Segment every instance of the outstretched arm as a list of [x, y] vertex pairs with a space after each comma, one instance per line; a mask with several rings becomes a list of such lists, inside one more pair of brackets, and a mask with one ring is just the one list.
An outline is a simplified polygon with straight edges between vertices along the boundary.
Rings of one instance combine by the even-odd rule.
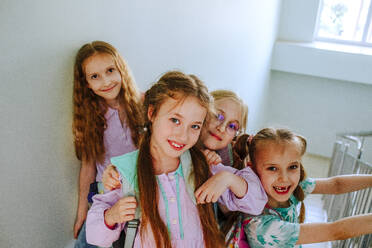
[[364, 174], [356, 174], [352, 175], [344, 175], [336, 176], [328, 178], [324, 178], [316, 179], [316, 183], [314, 191], [311, 193], [316, 194], [339, 194], [351, 192], [367, 188], [372, 187], [372, 175]]
[[300, 232], [298, 240], [296, 244], [303, 244], [323, 242], [330, 241], [338, 240], [342, 240], [366, 234], [372, 233], [372, 214], [366, 214], [364, 215], [358, 215], [350, 217], [343, 218], [334, 222], [326, 223], [306, 223], [300, 225]]

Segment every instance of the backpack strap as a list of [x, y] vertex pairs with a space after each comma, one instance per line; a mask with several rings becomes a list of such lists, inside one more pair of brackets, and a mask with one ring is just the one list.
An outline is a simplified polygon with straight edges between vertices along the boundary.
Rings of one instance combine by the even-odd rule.
[[180, 160], [180, 161], [182, 165], [182, 170], [184, 177], [185, 182], [186, 190], [189, 195], [190, 199], [192, 200], [195, 205], [196, 203], [196, 199], [194, 194], [195, 190], [195, 185], [194, 178], [192, 174], [193, 171], [192, 160], [189, 150], [187, 150], [181, 155]]
[[140, 223], [139, 219], [133, 219], [127, 223], [127, 227], [125, 239], [124, 248], [132, 248], [134, 244], [134, 242], [138, 229], [139, 223]]
[[[137, 174], [137, 170], [138, 150], [121, 156], [112, 158], [111, 162], [116, 168], [121, 175], [122, 178], [121, 183], [122, 184], [121, 188], [124, 196], [134, 196], [137, 200], [139, 195]], [[141, 212], [140, 207], [137, 207], [135, 213], [135, 219], [127, 222], [127, 227], [125, 237], [124, 248], [132, 248], [134, 244], [135, 237], [136, 237], [140, 221]]]
[[[122, 191], [124, 196], [135, 196], [138, 200], [139, 194], [137, 172], [137, 164], [139, 151], [137, 150], [118, 157], [111, 158], [111, 162], [116, 168], [122, 176]], [[180, 162], [182, 165], [182, 174], [183, 172], [187, 192], [191, 200], [196, 204], [196, 200], [194, 195], [195, 187], [194, 179], [192, 175], [193, 168], [192, 167], [192, 161], [191, 156], [188, 150], [182, 154], [180, 158]], [[127, 223], [127, 227], [124, 248], [132, 248], [134, 243], [140, 221], [141, 215], [141, 209], [139, 205], [136, 209], [135, 215], [135, 219]]]

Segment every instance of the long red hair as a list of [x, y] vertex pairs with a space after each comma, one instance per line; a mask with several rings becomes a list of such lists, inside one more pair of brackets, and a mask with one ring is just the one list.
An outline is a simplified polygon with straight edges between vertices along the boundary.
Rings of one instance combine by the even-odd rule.
[[[137, 171], [139, 191], [140, 195], [139, 200], [142, 212], [141, 221], [141, 233], [143, 238], [150, 225], [157, 247], [171, 248], [171, 243], [166, 224], [162, 220], [159, 214], [158, 203], [159, 198], [158, 191], [158, 187], [155, 175], [152, 159], [150, 152], [150, 141], [152, 129], [151, 123], [146, 114], [150, 105], [153, 109], [152, 116], [155, 116], [163, 103], [169, 98], [181, 100], [189, 96], [193, 96], [198, 98], [200, 104], [208, 110], [212, 100], [204, 84], [195, 76], [173, 71], [165, 74], [146, 92], [144, 104], [145, 110], [145, 121], [147, 128], [139, 147], [139, 155], [137, 165]], [[209, 248], [216, 247], [222, 247], [224, 244], [224, 239], [218, 228], [213, 212], [212, 204], [197, 205], [197, 207], [202, 227], [205, 247]], [[210, 176], [209, 166], [202, 152], [194, 146], [189, 150], [190, 152], [193, 164], [193, 175], [196, 188], [202, 185]]]
[[83, 45], [77, 53], [74, 66], [73, 111], [73, 131], [76, 156], [80, 161], [83, 157], [88, 160], [96, 162], [97, 161], [102, 162], [104, 158], [105, 150], [103, 139], [104, 131], [106, 127], [106, 120], [104, 116], [107, 110], [107, 106], [104, 99], [93, 92], [88, 86], [83, 65], [85, 60], [95, 54], [102, 53], [111, 55], [122, 78], [122, 88], [119, 94], [120, 103], [124, 108], [127, 118], [127, 124], [130, 129], [133, 142], [137, 147], [139, 142], [139, 127], [143, 125], [142, 112], [140, 105], [140, 94], [130, 73], [129, 68], [124, 60], [113, 46], [103, 41], [94, 41], [94, 42]]

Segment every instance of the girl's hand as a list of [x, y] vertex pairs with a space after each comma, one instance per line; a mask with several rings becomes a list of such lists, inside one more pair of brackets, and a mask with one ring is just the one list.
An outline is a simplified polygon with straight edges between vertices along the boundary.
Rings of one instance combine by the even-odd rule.
[[221, 171], [210, 178], [201, 186], [196, 190], [195, 195], [198, 204], [210, 203], [211, 202], [216, 202], [223, 193], [229, 187], [231, 183], [232, 173], [225, 171]]
[[207, 162], [209, 166], [216, 165], [222, 162], [222, 160], [220, 156], [215, 152], [208, 149], [205, 149], [203, 152], [207, 160]]
[[73, 230], [74, 234], [74, 238], [77, 239], [80, 231], [83, 225], [87, 215], [87, 208], [85, 211], [83, 210], [77, 212], [77, 215], [75, 221]]
[[135, 215], [135, 211], [137, 206], [137, 203], [135, 197], [131, 196], [127, 197], [123, 197], [118, 201], [109, 209], [105, 212], [105, 221], [109, 226], [113, 226], [117, 223], [121, 223], [129, 221], [134, 219]]
[[102, 182], [105, 189], [109, 190], [113, 190], [121, 187], [121, 184], [119, 178], [119, 174], [113, 165], [109, 165], [104, 171], [102, 177]]

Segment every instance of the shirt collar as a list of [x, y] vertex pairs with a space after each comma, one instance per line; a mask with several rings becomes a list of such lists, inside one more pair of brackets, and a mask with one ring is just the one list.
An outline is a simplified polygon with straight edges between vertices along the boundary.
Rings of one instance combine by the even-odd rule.
[[107, 107], [107, 110], [105, 114], [105, 119], [108, 120], [115, 112], [119, 112], [117, 110], [109, 107]]

